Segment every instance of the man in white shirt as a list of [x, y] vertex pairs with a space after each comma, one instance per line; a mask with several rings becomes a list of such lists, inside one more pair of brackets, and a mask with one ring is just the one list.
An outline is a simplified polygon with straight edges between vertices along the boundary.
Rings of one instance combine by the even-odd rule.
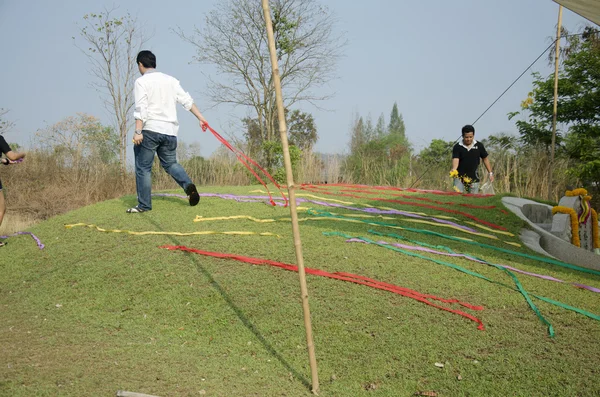
[[207, 127], [207, 122], [194, 103], [193, 98], [183, 90], [178, 80], [173, 77], [156, 70], [156, 57], [152, 52], [145, 50], [138, 53], [137, 60], [138, 68], [142, 76], [136, 80], [134, 89], [135, 99], [135, 105], [134, 116], [136, 125], [133, 139], [134, 147], [138, 205], [127, 210], [128, 213], [138, 213], [151, 210], [151, 169], [156, 153], [164, 170], [182, 187], [189, 198], [189, 204], [193, 206], [197, 205], [200, 198], [196, 188], [183, 168], [176, 160], [177, 136], [179, 126], [176, 110], [176, 104], [180, 103], [187, 110], [192, 112], [200, 122], [200, 127], [205, 131]]

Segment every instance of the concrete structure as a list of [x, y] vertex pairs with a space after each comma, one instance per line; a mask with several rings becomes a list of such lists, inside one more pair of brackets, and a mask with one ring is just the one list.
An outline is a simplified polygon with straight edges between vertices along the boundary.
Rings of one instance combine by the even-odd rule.
[[521, 198], [509, 197], [503, 197], [502, 201], [506, 208], [514, 213], [526, 222], [530, 229], [522, 229], [521, 236], [523, 243], [533, 250], [544, 255], [569, 263], [596, 270], [600, 270], [600, 255], [575, 246], [570, 243], [570, 222], [569, 215], [563, 214], [557, 214], [558, 216], [552, 216], [552, 206]]

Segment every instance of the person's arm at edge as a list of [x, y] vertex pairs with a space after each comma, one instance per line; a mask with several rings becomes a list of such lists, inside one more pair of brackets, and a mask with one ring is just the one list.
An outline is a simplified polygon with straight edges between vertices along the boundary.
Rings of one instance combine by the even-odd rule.
[[139, 78], [135, 83], [134, 92], [135, 108], [134, 106], [135, 129], [133, 140], [134, 145], [138, 145], [142, 143], [143, 139], [143, 134], [140, 132], [143, 130], [144, 124], [147, 118], [147, 113], [148, 101], [147, 94]]
[[6, 157], [11, 161], [14, 162], [25, 157], [27, 155], [23, 152], [19, 152], [9, 151], [6, 153]]
[[175, 93], [177, 102], [181, 104], [185, 109], [189, 111], [199, 120], [201, 129], [205, 131], [208, 125], [208, 123], [195, 104], [193, 99], [190, 94], [183, 90], [179, 81], [174, 78], [175, 88]]
[[494, 181], [494, 178], [490, 161], [489, 162], [489, 157], [485, 157], [484, 159], [483, 157], [483, 162], [488, 172], [488, 175], [491, 183]]
[[459, 158], [453, 158], [452, 161], [452, 167], [451, 171], [453, 171], [457, 170], [457, 169], [459, 165]]
[[191, 107], [190, 112], [200, 121], [200, 125], [203, 130], [206, 130], [206, 125], [207, 127], [208, 123], [199, 110], [195, 104], [194, 102]]

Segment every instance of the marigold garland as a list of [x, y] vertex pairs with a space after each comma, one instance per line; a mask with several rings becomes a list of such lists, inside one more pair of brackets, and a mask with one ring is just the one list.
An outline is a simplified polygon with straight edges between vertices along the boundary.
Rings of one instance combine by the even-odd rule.
[[[598, 216], [596, 211], [590, 207], [590, 203], [592, 196], [588, 195], [587, 189], [579, 188], [571, 191], [566, 191], [565, 195], [568, 197], [573, 197], [580, 196], [582, 200], [582, 206], [584, 210], [580, 218], [578, 219], [577, 215], [573, 209], [569, 209], [573, 212], [567, 212], [571, 215], [571, 219], [573, 234], [573, 244], [580, 247], [578, 228], [578, 222], [584, 223], [591, 211], [592, 231], [592, 237], [594, 249], [600, 248], [600, 238], [598, 228]], [[577, 224], [577, 235], [575, 235], [575, 228], [573, 228], [574, 220], [574, 216]], [[561, 210], [557, 212], [568, 213]], [[554, 207], [557, 208], [566, 208], [564, 207]], [[553, 208], [553, 214], [555, 213]]]
[[588, 193], [586, 189], [582, 188], [578, 188], [571, 191], [566, 191], [565, 195], [568, 197], [583, 196], [587, 196]]
[[574, 209], [562, 206], [555, 206], [552, 210], [552, 214], [561, 213], [570, 215], [572, 236], [571, 243], [579, 248], [581, 245], [579, 235], [579, 225], [578, 218], [577, 214]]

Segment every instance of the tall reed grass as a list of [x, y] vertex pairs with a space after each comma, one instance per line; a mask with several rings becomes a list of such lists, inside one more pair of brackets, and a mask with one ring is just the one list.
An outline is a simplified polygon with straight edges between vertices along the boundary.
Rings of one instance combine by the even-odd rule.
[[[8, 211], [0, 232], [16, 231], [52, 216], [101, 201], [135, 193], [135, 176], [132, 168], [124, 174], [117, 164], [107, 164], [89, 159], [66, 161], [59, 153], [38, 149], [29, 152], [24, 163], [0, 168], [0, 177], [3, 183]], [[423, 165], [416, 156], [404, 163], [402, 172], [375, 158], [364, 158], [357, 164], [348, 165], [349, 157], [342, 155], [322, 155], [310, 153], [303, 157], [298, 167], [296, 183], [347, 183], [387, 185], [425, 189], [451, 190], [451, 181], [448, 175], [451, 161]], [[489, 153], [495, 176], [494, 186], [496, 193], [510, 193], [516, 196], [547, 199], [549, 158], [544, 150], [531, 150], [527, 156], [520, 156], [506, 150]], [[212, 185], [248, 185], [257, 183], [255, 179], [229, 151], [219, 149], [207, 159], [197, 156], [189, 156], [181, 162], [193, 181], [199, 186]], [[566, 189], [580, 186], [566, 172], [570, 164], [568, 159], [558, 158], [553, 167], [553, 191], [550, 200], [556, 202], [563, 196]], [[178, 185], [160, 167], [156, 160], [153, 170], [153, 190], [179, 189]], [[596, 197], [592, 204], [598, 210], [598, 202]], [[598, 193], [587, 187], [591, 194]]]

